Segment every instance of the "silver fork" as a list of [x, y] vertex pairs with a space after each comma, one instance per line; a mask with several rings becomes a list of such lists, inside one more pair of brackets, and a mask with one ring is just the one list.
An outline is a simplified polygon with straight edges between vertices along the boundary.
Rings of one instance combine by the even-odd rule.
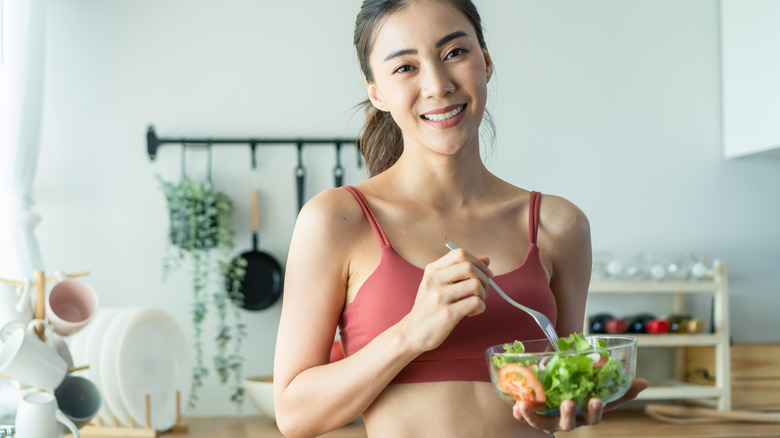
[[[551, 323], [549, 319], [542, 313], [527, 307], [513, 300], [490, 278], [489, 281], [490, 286], [497, 291], [502, 298], [512, 305], [522, 310], [530, 315], [542, 329], [548, 339], [556, 351], [560, 351], [558, 343], [558, 336], [553, 325]], [[451, 251], [459, 248], [452, 242], [447, 242], [446, 245]]]

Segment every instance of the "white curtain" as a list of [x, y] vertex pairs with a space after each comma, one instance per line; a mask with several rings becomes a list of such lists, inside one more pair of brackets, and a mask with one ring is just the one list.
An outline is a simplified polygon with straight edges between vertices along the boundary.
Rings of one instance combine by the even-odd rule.
[[31, 277], [33, 270], [42, 269], [42, 261], [34, 230], [40, 219], [33, 211], [33, 186], [38, 155], [43, 97], [45, 0], [0, 0], [0, 118], [0, 277], [16, 279]]

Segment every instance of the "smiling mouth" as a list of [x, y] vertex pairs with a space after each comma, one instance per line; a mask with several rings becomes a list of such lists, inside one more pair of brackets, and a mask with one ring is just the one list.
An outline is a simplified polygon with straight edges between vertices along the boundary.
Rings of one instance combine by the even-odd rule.
[[444, 113], [436, 114], [423, 114], [421, 117], [427, 120], [434, 121], [444, 121], [452, 118], [456, 116], [464, 110], [465, 104], [455, 108], [450, 111]]

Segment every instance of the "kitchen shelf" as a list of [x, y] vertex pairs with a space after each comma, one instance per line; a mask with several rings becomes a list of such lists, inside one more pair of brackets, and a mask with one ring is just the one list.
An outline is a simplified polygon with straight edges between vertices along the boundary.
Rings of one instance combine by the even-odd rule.
[[688, 334], [645, 335], [631, 334], [637, 338], [639, 347], [692, 346], [716, 346], [723, 341], [722, 335], [718, 334]]
[[665, 381], [658, 381], [650, 382], [650, 386], [646, 390], [641, 393], [639, 399], [649, 400], [672, 399], [702, 399], [717, 398], [721, 396], [721, 392], [718, 387], [693, 384], [674, 380], [669, 380]]
[[594, 293], [670, 293], [710, 293], [717, 292], [719, 286], [713, 281], [690, 281], [688, 282], [676, 281], [604, 281], [602, 282], [594, 282], [590, 284], [589, 292]]
[[[727, 263], [722, 260], [714, 260], [712, 278], [708, 280], [686, 281], [595, 281], [590, 283], [589, 294], [620, 294], [628, 296], [657, 295], [671, 299], [673, 312], [684, 312], [685, 296], [689, 294], [711, 294], [713, 298], [711, 333], [689, 334], [636, 334], [638, 348], [647, 348], [670, 347], [675, 348], [675, 380], [651, 383], [650, 387], [638, 395], [638, 400], [689, 400], [707, 404], [712, 404], [719, 410], [731, 410], [730, 342]], [[683, 383], [685, 347], [689, 346], [711, 346], [715, 348], [715, 386]], [[587, 333], [588, 328], [586, 323], [583, 331]]]

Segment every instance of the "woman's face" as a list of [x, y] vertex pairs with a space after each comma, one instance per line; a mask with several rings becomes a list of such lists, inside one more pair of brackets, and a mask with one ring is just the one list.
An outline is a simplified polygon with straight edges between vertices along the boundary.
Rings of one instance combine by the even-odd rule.
[[421, 0], [388, 17], [379, 26], [369, 61], [375, 81], [367, 85], [370, 99], [378, 109], [390, 112], [403, 133], [405, 150], [412, 146], [423, 146], [440, 153], [454, 153], [470, 145], [478, 148], [479, 128], [485, 108], [488, 81], [492, 72], [492, 63], [487, 51], [480, 48], [474, 27], [462, 12], [444, 2], [429, 0]]

